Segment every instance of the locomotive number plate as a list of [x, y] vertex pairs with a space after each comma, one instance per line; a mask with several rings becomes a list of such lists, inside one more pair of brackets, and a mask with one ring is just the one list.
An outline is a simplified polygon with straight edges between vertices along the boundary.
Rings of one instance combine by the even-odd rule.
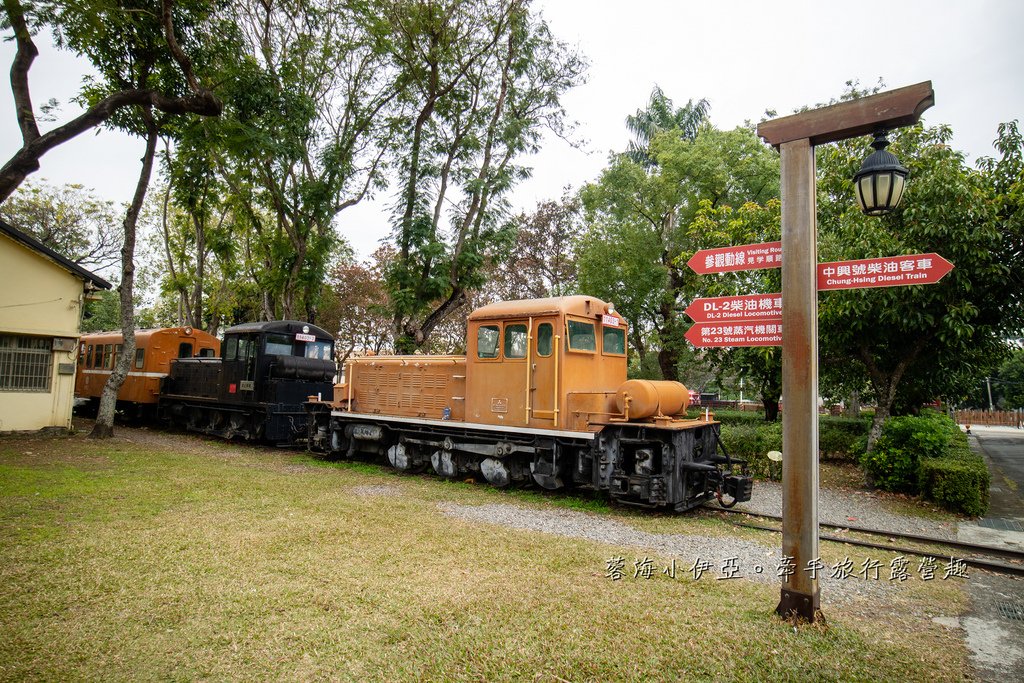
[[492, 398], [491, 403], [491, 411], [495, 413], [508, 413], [508, 398]]
[[254, 381], [250, 380], [244, 380], [240, 382], [240, 390], [245, 391], [253, 391], [255, 387], [254, 385]]

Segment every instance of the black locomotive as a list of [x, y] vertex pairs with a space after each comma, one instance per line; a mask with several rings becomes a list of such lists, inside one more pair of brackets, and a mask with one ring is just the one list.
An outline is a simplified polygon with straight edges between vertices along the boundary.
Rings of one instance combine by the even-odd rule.
[[272, 321], [236, 325], [225, 332], [221, 358], [182, 358], [171, 362], [169, 375], [163, 380], [158, 403], [158, 415], [163, 421], [224, 438], [240, 438], [292, 445], [305, 436], [307, 414], [304, 405], [310, 397], [331, 396], [336, 369], [333, 359], [334, 338], [322, 328], [299, 321]]

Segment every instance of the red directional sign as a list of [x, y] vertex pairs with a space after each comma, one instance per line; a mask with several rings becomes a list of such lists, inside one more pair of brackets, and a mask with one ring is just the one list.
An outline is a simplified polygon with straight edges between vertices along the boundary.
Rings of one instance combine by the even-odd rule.
[[781, 267], [782, 250], [780, 242], [767, 243], [725, 247], [713, 249], [701, 250], [688, 260], [687, 265], [698, 274], [720, 273], [773, 268]]
[[953, 264], [935, 253], [929, 253], [818, 264], [818, 291], [858, 288], [872, 288], [936, 283], [953, 269]]
[[694, 322], [726, 322], [755, 320], [782, 320], [782, 294], [776, 293], [696, 299], [684, 311]]
[[746, 320], [736, 323], [695, 323], [685, 335], [686, 339], [696, 347], [741, 347], [764, 346], [780, 346], [782, 342], [782, 324], [777, 321]]

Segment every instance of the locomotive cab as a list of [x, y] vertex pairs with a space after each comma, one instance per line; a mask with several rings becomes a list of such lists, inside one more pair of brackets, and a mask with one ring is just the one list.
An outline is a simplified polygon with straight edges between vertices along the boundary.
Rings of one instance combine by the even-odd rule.
[[[225, 334], [222, 376], [219, 387], [221, 400], [229, 401], [241, 399], [248, 402], [289, 403], [301, 403], [310, 393], [309, 382], [318, 383], [331, 382], [336, 369], [333, 360], [333, 339], [325, 330], [305, 323], [285, 321], [276, 321], [268, 323], [248, 323], [231, 327]], [[312, 393], [323, 393], [328, 387], [319, 386]]]
[[306, 412], [303, 406], [309, 396], [330, 395], [336, 369], [333, 359], [333, 337], [322, 328], [298, 321], [271, 321], [237, 325], [226, 330], [222, 358], [203, 358], [181, 359], [173, 363], [161, 391], [160, 413], [166, 420], [179, 423], [190, 429], [228, 438], [238, 437], [290, 444], [305, 434]]
[[466, 367], [467, 419], [477, 423], [567, 430], [587, 430], [585, 415], [614, 412], [615, 390], [627, 379], [627, 324], [611, 305], [592, 297], [570, 296], [557, 298], [500, 302], [477, 309], [469, 317]]

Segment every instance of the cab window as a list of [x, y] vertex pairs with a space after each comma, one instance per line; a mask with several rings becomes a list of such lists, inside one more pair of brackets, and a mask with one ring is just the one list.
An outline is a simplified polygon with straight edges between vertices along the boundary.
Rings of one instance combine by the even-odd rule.
[[315, 342], [307, 342], [305, 348], [305, 357], [312, 359], [331, 360], [331, 342], [317, 341]]
[[284, 355], [289, 356], [293, 355], [294, 347], [293, 340], [290, 336], [278, 334], [267, 334], [265, 344], [265, 350], [267, 355]]
[[104, 345], [103, 360], [103, 369], [110, 369], [113, 367], [114, 357], [113, 345], [109, 344]]
[[551, 323], [541, 323], [538, 328], [537, 335], [537, 352], [539, 356], [546, 357], [551, 355], [553, 347], [553, 327]]
[[527, 326], [524, 324], [507, 324], [505, 328], [504, 355], [506, 359], [520, 359], [525, 358], [527, 346]]
[[232, 361], [237, 359], [238, 341], [237, 337], [232, 336], [232, 337], [227, 338], [226, 343], [225, 356], [225, 360]]
[[93, 362], [94, 348], [92, 344], [87, 345], [85, 355], [85, 367], [89, 368], [93, 368]]
[[237, 360], [247, 360], [251, 357], [255, 357], [255, 340], [250, 337], [238, 337], [238, 343]]
[[499, 351], [500, 328], [496, 325], [483, 325], [478, 328], [477, 339], [478, 357], [484, 359], [494, 359], [498, 357]]
[[183, 342], [179, 344], [179, 346], [177, 358], [188, 358], [192, 357], [193, 353], [193, 344], [189, 342]]
[[620, 328], [608, 327], [603, 328], [603, 353], [607, 355], [625, 355], [625, 330]]
[[594, 324], [572, 320], [567, 321], [568, 339], [569, 350], [573, 351], [596, 352], [596, 341]]
[[143, 348], [136, 349], [134, 365], [135, 369], [142, 369], [144, 366], [145, 349]]

